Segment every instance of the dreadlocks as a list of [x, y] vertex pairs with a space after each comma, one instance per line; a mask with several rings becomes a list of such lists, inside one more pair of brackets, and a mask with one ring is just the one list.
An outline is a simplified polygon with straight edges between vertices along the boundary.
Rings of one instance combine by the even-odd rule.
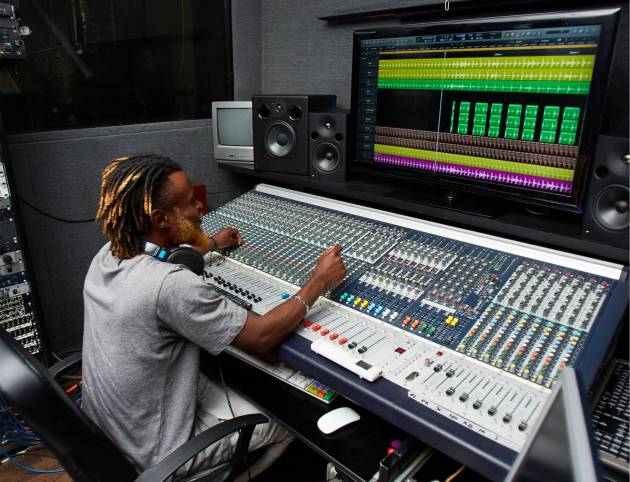
[[103, 221], [103, 233], [111, 242], [111, 253], [121, 259], [130, 259], [141, 252], [141, 236], [149, 232], [151, 220], [150, 215], [154, 207], [166, 209], [168, 176], [173, 172], [181, 171], [181, 167], [169, 158], [152, 154], [145, 154], [113, 159], [103, 171], [98, 210], [95, 218]]

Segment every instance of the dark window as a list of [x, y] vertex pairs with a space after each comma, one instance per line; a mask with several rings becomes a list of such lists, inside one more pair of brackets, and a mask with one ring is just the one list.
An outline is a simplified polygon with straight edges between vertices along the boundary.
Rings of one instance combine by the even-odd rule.
[[18, 12], [22, 25], [30, 26], [32, 34], [24, 39], [27, 59], [0, 64], [0, 88], [3, 94], [2, 112], [7, 130], [11, 132], [138, 123], [210, 117], [210, 101], [232, 99], [232, 61], [229, 0], [31, 0], [20, 2]]

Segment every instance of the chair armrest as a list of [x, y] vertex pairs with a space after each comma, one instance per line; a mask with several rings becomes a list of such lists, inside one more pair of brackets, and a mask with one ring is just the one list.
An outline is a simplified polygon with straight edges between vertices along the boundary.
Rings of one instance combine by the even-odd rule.
[[55, 363], [55, 364], [48, 368], [48, 370], [51, 376], [56, 379], [58, 375], [67, 370], [76, 366], [81, 362], [82, 358], [82, 352], [77, 352]]
[[239, 458], [247, 453], [247, 449], [255, 425], [268, 422], [268, 418], [261, 414], [250, 414], [224, 421], [202, 432], [179, 447], [156, 465], [147, 469], [134, 482], [159, 482], [167, 480], [176, 470], [204, 449], [227, 436], [239, 430], [243, 430], [240, 435], [235, 453], [230, 464], [234, 465], [231, 472], [233, 472]]

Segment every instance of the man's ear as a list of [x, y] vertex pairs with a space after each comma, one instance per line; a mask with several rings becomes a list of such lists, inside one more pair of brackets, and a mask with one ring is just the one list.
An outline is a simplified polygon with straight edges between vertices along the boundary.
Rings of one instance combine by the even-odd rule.
[[170, 217], [165, 210], [159, 209], [154, 209], [151, 213], [150, 217], [152, 226], [157, 229], [170, 229], [171, 225]]

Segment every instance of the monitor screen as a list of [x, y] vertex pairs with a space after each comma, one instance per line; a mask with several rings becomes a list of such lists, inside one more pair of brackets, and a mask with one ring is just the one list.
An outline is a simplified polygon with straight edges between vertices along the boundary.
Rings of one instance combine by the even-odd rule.
[[611, 39], [615, 24], [610, 18], [612, 10], [569, 15], [546, 15], [438, 23], [355, 32], [353, 84], [353, 106], [356, 117], [355, 160], [377, 170], [408, 174], [416, 179], [451, 183], [460, 187], [506, 194], [529, 201], [545, 201], [577, 207], [589, 165], [593, 134], [604, 84], [602, 73], [609, 69]]
[[252, 146], [253, 133], [252, 132], [252, 113], [251, 108], [217, 108], [215, 122], [217, 123], [218, 143], [224, 146]]

